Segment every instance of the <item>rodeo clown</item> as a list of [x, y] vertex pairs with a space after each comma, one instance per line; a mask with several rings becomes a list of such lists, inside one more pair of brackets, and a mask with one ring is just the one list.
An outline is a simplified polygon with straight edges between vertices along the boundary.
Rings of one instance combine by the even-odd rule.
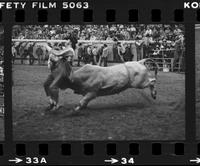
[[72, 64], [72, 60], [75, 55], [75, 53], [72, 47], [71, 48], [71, 43], [69, 40], [66, 44], [64, 49], [59, 51], [52, 49], [50, 52], [48, 62], [48, 68], [49, 68], [51, 72], [48, 76], [45, 82], [44, 81], [44, 86], [45, 92], [50, 102], [50, 106], [46, 109], [49, 110], [54, 110], [61, 106], [55, 103], [58, 103], [58, 99], [59, 89], [57, 88], [51, 88], [51, 85], [55, 80], [56, 82], [55, 78], [59, 78], [57, 76], [59, 75], [60, 71], [61, 70], [57, 68], [58, 64], [61, 61], [59, 60], [67, 61], [71, 64]]

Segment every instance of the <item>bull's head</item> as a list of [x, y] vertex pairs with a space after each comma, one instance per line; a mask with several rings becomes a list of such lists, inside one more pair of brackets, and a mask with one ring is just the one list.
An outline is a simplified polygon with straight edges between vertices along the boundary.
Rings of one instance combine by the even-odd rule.
[[146, 66], [148, 65], [144, 63], [150, 61], [153, 65], [154, 63], [155, 71], [155, 77], [152, 78], [150, 73], [149, 72], [150, 76], [148, 83], [148, 87], [150, 88], [152, 98], [155, 99], [156, 99], [157, 92], [156, 89], [156, 83], [157, 75], [159, 67], [157, 63], [153, 60], [150, 58], [146, 58], [148, 59], [143, 59], [139, 61], [137, 61], [141, 64], [145, 65], [148, 70], [150, 71], [150, 67]]

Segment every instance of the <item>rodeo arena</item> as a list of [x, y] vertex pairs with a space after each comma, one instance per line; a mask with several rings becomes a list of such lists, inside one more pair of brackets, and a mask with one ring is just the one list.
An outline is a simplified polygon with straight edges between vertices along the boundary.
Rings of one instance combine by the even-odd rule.
[[13, 83], [12, 92], [13, 123], [14, 139], [17, 140], [168, 140], [185, 139], [185, 66], [184, 56], [185, 58], [184, 25], [164, 25], [160, 24], [148, 25], [141, 24], [127, 25], [115, 24], [117, 25], [29, 25], [25, 26], [17, 25], [13, 27], [12, 44], [12, 79]]

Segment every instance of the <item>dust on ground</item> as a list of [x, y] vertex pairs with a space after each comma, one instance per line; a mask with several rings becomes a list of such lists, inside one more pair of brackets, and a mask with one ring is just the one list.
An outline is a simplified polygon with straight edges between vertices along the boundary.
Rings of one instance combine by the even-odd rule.
[[150, 95], [149, 89], [142, 90], [134, 89], [129, 89], [119, 94], [97, 98], [89, 103], [89, 107], [76, 116], [69, 116], [68, 112], [78, 103], [82, 96], [75, 94], [70, 89], [60, 92], [60, 103], [64, 106], [56, 113], [44, 114], [45, 110], [48, 104], [43, 88], [43, 84], [49, 72], [46, 66], [41, 66], [17, 65], [13, 65], [13, 77], [14, 83], [12, 95], [13, 111], [13, 122], [14, 140], [185, 140], [185, 75], [176, 73], [166, 73], [160, 72], [158, 76], [157, 90], [158, 94], [156, 100], [153, 100]]

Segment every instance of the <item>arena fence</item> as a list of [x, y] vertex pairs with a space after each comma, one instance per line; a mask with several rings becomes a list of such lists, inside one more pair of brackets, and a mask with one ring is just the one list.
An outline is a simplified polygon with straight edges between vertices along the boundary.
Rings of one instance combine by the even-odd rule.
[[174, 71], [184, 71], [185, 66], [184, 65], [185, 49], [182, 49], [182, 56], [178, 57], [180, 58], [175, 63], [174, 65], [174, 53], [175, 49], [163, 49], [159, 50], [160, 53], [155, 55], [153, 54], [149, 54], [149, 57], [155, 60], [159, 66], [159, 68], [163, 70], [164, 71], [168, 71], [168, 70], [173, 72]]
[[[163, 49], [158, 51], [160, 51], [160, 54], [155, 56], [151, 52], [149, 55], [150, 58], [154, 59], [157, 63], [159, 67], [159, 70], [162, 70], [167, 72], [170, 71], [179, 71], [180, 73], [181, 69], [183, 71], [182, 61], [179, 60], [176, 64], [174, 64], [174, 60], [173, 56], [172, 56], [168, 54], [173, 54], [174, 56], [174, 53], [171, 53], [175, 51], [174, 49]], [[38, 39], [12, 39], [13, 42], [39, 42], [56, 43], [61, 43], [68, 42], [68, 40], [56, 40]], [[116, 42], [109, 40], [78, 40], [79, 43], [98, 44], [113, 44]], [[136, 42], [133, 40], [131, 41], [119, 40], [119, 42], [127, 43], [130, 44]], [[114, 61], [107, 61], [111, 63], [117, 63]], [[15, 59], [21, 60], [22, 58], [17, 58]], [[23, 57], [23, 60], [27, 60], [28, 59], [24, 59]], [[153, 51], [154, 50], [150, 51], [153, 52]], [[75, 61], [77, 61], [76, 58]]]
[[[179, 71], [177, 72], [183, 71], [181, 67], [181, 62], [176, 63], [176, 65], [174, 65], [174, 58], [151, 58], [157, 63], [159, 67], [159, 70], [166, 72], [172, 71], [170, 72]], [[147, 62], [150, 64], [152, 64], [152, 62]]]
[[[13, 42], [42, 42], [57, 43], [62, 43], [66, 42], [65, 43], [69, 41], [67, 40], [55, 40], [39, 39], [12, 39]], [[110, 44], [115, 43], [114, 41], [110, 40], [78, 40], [78, 43], [89, 43], [94, 44], [92, 43], [103, 44]], [[128, 43], [133, 43], [136, 41], [130, 40], [132, 41], [119, 40], [119, 42]]]

